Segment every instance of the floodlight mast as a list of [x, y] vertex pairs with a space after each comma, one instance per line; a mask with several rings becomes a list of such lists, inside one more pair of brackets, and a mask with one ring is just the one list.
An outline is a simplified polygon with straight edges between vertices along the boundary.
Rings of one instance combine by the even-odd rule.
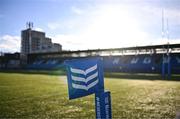
[[[166, 43], [163, 45], [163, 53], [162, 68], [162, 76], [164, 80], [166, 77], [166, 71], [167, 71], [167, 78], [170, 79], [171, 77], [171, 63], [170, 59], [171, 61], [170, 57], [170, 53], [168, 52], [170, 52], [169, 45], [169, 28], [168, 19], [166, 19], [166, 26], [167, 24], [166, 28], [166, 32], [164, 29], [164, 10], [162, 10], [162, 42], [166, 39], [164, 39], [166, 36], [167, 40], [167, 47], [166, 50], [164, 45], [166, 44]], [[167, 57], [167, 68], [166, 68], [165, 67], [165, 53]], [[164, 70], [166, 69], [167, 69], [168, 70]]]
[[170, 81], [171, 75], [171, 59], [170, 55], [169, 42], [169, 28], [168, 17], [167, 19], [167, 27], [166, 31], [167, 39], [167, 49], [168, 63], [168, 78]]
[[[162, 55], [163, 53], [162, 64], [162, 78], [165, 79], [165, 68], [164, 55], [164, 44], [163, 46], [163, 50]], [[162, 8], [162, 43], [164, 40], [164, 10]]]

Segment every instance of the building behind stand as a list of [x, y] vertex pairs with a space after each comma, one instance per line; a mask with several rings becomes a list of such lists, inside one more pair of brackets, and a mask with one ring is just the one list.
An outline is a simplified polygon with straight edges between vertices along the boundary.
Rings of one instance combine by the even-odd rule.
[[21, 54], [39, 53], [48, 52], [58, 52], [62, 51], [62, 47], [61, 45], [56, 43], [52, 43], [52, 39], [48, 37], [47, 38], [45, 32], [38, 31], [31, 29], [33, 28], [33, 24], [32, 23], [28, 23], [27, 28], [27, 29], [21, 31]]

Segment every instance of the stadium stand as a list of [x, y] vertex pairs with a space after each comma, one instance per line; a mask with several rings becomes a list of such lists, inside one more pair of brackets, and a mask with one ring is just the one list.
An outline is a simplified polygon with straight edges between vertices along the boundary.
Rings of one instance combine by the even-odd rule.
[[[102, 58], [104, 59], [104, 68], [106, 71], [119, 72], [126, 72], [143, 73], [159, 73], [161, 72], [162, 62], [162, 56], [156, 55], [152, 56], [148, 55], [138, 55], [136, 56], [123, 56], [119, 57], [115, 56], [107, 57]], [[178, 66], [177, 57], [178, 56], [172, 56], [171, 59], [172, 67], [172, 71], [173, 73], [177, 73], [180, 72], [176, 69], [180, 69], [176, 66]], [[167, 66], [168, 60], [167, 56], [164, 61], [166, 68]]]
[[[27, 63], [25, 66], [26, 69], [32, 69], [47, 70], [58, 69], [64, 67], [64, 62], [65, 60], [82, 58], [97, 57], [102, 57], [103, 61], [103, 63], [104, 71], [109, 72], [117, 72], [138, 73], [157, 73], [162, 74], [163, 71], [162, 68], [166, 74], [169, 72], [173, 74], [180, 74], [180, 44], [167, 44], [165, 45], [146, 46], [134, 47], [121, 48], [107, 49], [85, 50], [79, 51], [65, 51], [50, 53], [36, 53], [28, 54], [27, 57]], [[20, 54], [10, 55], [12, 54], [7, 54], [5, 55], [0, 57], [0, 68], [9, 68], [13, 66], [14, 63], [14, 67], [17, 66], [19, 58], [20, 58]]]
[[29, 69], [41, 69], [45, 70], [56, 69], [59, 67], [63, 67], [63, 61], [60, 59], [45, 59], [47, 60], [43, 59], [44, 60], [40, 59], [39, 60], [35, 60], [35, 61], [29, 64], [28, 64], [26, 68]]
[[[133, 55], [115, 56], [100, 56], [103, 58], [103, 62], [104, 70], [107, 72], [117, 72], [136, 73], [161, 73], [161, 68], [164, 61], [165, 67], [167, 67], [168, 63], [169, 62], [170, 62], [171, 66], [171, 69], [172, 73], [180, 73], [180, 54], [171, 54], [170, 59], [170, 61], [169, 61], [167, 56], [164, 57], [164, 60], [162, 60], [163, 58], [161, 54], [158, 54], [154, 55]], [[28, 65], [27, 68], [30, 69], [58, 69], [56, 68], [61, 67], [65, 66], [63, 64], [64, 60], [71, 59], [73, 58], [67, 58], [63, 57], [65, 58], [53, 59], [46, 59], [36, 60]], [[166, 71], [167, 73], [167, 70]]]
[[0, 59], [0, 69], [16, 69], [20, 68], [20, 53], [13, 53], [15, 54], [8, 53], [4, 53], [6, 54], [1, 54]]

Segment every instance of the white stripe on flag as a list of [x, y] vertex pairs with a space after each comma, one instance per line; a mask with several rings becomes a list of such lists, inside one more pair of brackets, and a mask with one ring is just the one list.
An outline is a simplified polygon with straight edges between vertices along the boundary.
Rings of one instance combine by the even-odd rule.
[[84, 71], [80, 69], [70, 68], [71, 72], [79, 74], [81, 74], [85, 75], [85, 72]]
[[81, 74], [85, 75], [97, 69], [97, 64], [89, 68], [84, 71], [84, 70], [74, 68], [70, 68], [71, 72], [79, 74]]
[[91, 67], [85, 71], [86, 74], [85, 75], [97, 69], [97, 64], [95, 65], [92, 67]]
[[92, 75], [88, 77], [87, 76], [86, 83], [91, 80], [97, 77], [98, 76], [98, 72], [97, 72]]
[[98, 78], [97, 80], [93, 82], [87, 86], [88, 88], [88, 90], [94, 86], [98, 83]]
[[78, 77], [71, 75], [72, 80], [77, 81], [86, 82], [85, 78], [81, 77]]
[[93, 74], [86, 78], [86, 79], [82, 77], [79, 77], [71, 75], [72, 80], [76, 81], [85, 82], [86, 83], [91, 80], [97, 77], [98, 76], [98, 72], [97, 72]]
[[72, 87], [78, 89], [88, 90], [94, 86], [98, 83], [98, 80], [97, 80], [93, 82], [87, 86], [83, 85], [79, 85], [79, 84], [72, 83]]
[[78, 89], [88, 90], [88, 87], [84, 86], [86, 85], [81, 85], [72, 83], [72, 87]]

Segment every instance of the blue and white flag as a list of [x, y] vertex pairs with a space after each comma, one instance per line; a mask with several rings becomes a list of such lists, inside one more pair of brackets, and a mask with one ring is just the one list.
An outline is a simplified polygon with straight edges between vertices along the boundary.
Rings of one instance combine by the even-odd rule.
[[103, 70], [101, 58], [90, 58], [88, 59], [81, 59], [69, 60], [65, 61], [65, 65], [67, 66], [67, 73], [68, 83], [69, 95], [69, 99], [73, 99], [89, 95], [100, 91], [104, 91], [104, 87]]

